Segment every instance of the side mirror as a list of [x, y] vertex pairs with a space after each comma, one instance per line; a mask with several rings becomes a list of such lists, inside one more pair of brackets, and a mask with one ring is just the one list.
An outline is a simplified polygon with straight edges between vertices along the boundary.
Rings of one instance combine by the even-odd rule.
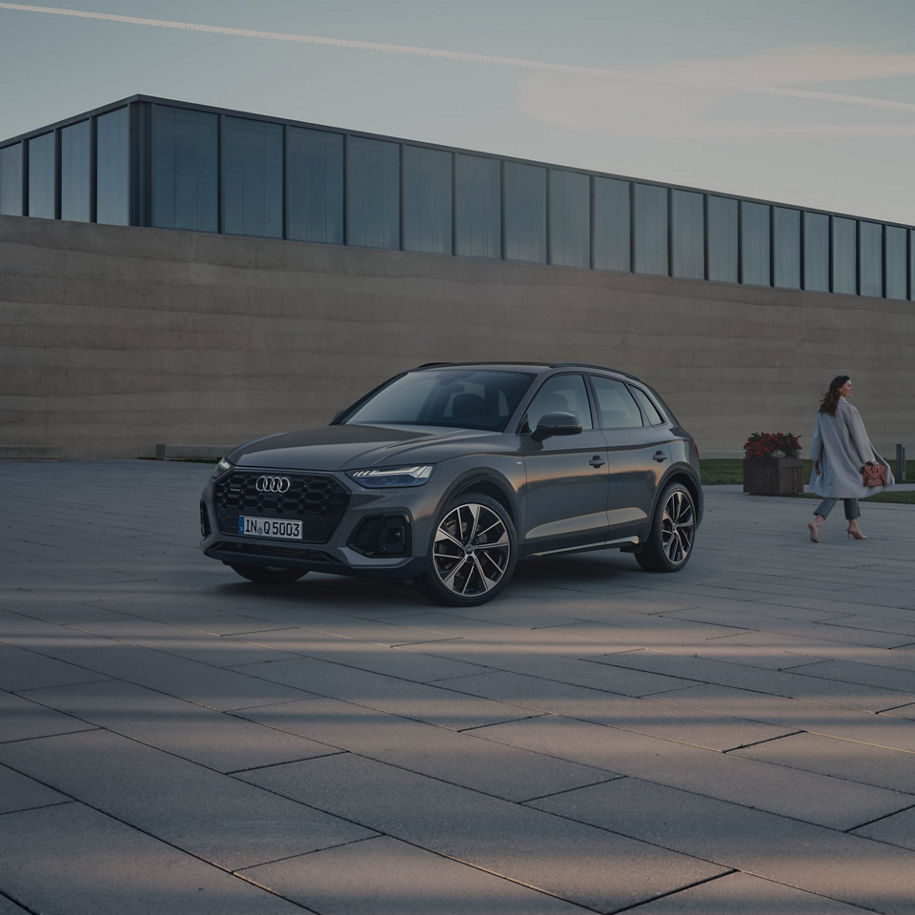
[[562, 412], [554, 412], [543, 415], [531, 436], [533, 440], [540, 442], [551, 436], [561, 435], [566, 436], [580, 434], [582, 430], [582, 426], [573, 414]]

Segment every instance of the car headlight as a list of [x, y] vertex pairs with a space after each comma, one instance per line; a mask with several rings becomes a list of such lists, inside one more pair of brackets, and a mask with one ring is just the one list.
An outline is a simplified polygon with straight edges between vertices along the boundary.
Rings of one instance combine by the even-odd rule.
[[433, 464], [364, 469], [348, 471], [347, 475], [358, 484], [367, 488], [380, 488], [411, 487], [423, 485], [428, 481], [433, 469]]
[[213, 473], [213, 477], [216, 478], [221, 476], [233, 469], [234, 465], [223, 456], [217, 463]]

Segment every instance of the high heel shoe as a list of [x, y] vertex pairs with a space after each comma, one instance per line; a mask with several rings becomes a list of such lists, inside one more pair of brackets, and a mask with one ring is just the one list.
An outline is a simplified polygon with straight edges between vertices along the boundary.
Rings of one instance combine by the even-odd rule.
[[858, 530], [853, 530], [849, 528], [847, 531], [848, 537], [849, 539], [860, 540], [864, 540], [868, 539], [865, 535]]
[[810, 536], [810, 540], [815, 543], [819, 542], [818, 536], [818, 532], [819, 528], [815, 523], [812, 522], [808, 524], [808, 528]]

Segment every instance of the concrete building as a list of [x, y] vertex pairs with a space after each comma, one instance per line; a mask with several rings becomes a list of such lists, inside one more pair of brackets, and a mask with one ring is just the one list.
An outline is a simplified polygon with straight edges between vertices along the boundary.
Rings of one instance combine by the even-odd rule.
[[501, 358], [596, 362], [633, 372], [655, 386], [698, 439], [704, 455], [738, 454], [752, 431], [792, 431], [808, 445], [817, 399], [833, 374], [852, 374], [871, 436], [883, 452], [915, 438], [915, 411], [909, 395], [915, 361], [915, 229], [851, 216], [158, 99], [136, 96], [0, 144], [0, 457], [152, 457], [158, 444], [222, 447], [258, 434], [326, 422], [343, 405], [396, 371], [421, 362]]

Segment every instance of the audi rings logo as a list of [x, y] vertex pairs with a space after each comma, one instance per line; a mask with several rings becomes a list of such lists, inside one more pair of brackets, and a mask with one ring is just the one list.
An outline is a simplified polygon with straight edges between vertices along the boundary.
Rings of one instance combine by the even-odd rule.
[[255, 484], [257, 492], [268, 493], [285, 493], [291, 488], [291, 482], [287, 477], [270, 475], [265, 475], [258, 477]]

